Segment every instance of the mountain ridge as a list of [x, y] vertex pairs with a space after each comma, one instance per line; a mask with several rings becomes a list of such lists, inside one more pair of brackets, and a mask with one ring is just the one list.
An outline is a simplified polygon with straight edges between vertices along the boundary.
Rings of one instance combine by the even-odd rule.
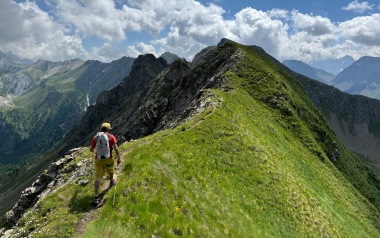
[[[164, 64], [162, 73], [152, 70], [149, 78], [139, 78], [149, 83], [146, 89], [137, 90], [133, 102], [143, 98], [146, 107], [136, 114], [128, 112], [110, 121], [115, 125], [120, 125], [135, 121], [143, 131], [129, 130], [143, 136], [146, 130], [150, 135], [131, 142], [124, 143], [119, 147], [127, 156], [119, 174], [118, 190], [104, 195], [105, 203], [88, 222], [80, 222], [90, 214], [89, 207], [93, 193], [92, 185], [81, 185], [80, 180], [91, 179], [91, 172], [87, 173], [45, 197], [21, 219], [15, 228], [4, 232], [15, 237], [29, 235], [37, 236], [67, 237], [78, 235], [84, 237], [149, 237], [153, 236], [254, 237], [310, 237], [317, 236], [336, 237], [343, 236], [377, 237], [380, 233], [379, 194], [379, 183], [355, 155], [346, 149], [340, 142], [290, 71], [258, 47], [241, 45], [225, 39], [219, 45], [202, 51], [194, 65], [178, 59], [168, 67]], [[106, 109], [115, 102], [105, 99], [107, 95], [118, 98], [116, 92], [141, 75], [133, 75], [135, 68], [127, 80], [109, 92], [103, 93], [91, 110]], [[174, 99], [166, 111], [174, 113], [167, 122], [167, 128], [160, 127], [164, 117], [158, 114], [157, 106], [166, 99]], [[72, 162], [70, 166], [77, 167], [91, 162], [92, 154], [85, 148]], [[170, 88], [169, 93], [156, 98], [155, 89]], [[91, 136], [92, 130], [89, 126], [81, 132], [84, 137]], [[138, 60], [148, 59], [154, 64], [161, 61], [148, 55]], [[115, 132], [118, 136], [129, 135], [124, 130]], [[170, 126], [178, 118], [180, 123]], [[90, 119], [82, 119], [83, 126]], [[204, 105], [203, 110], [197, 111], [200, 105]], [[109, 115], [104, 115], [100, 120], [107, 119]], [[185, 91], [184, 97], [176, 97]], [[170, 110], [177, 107], [182, 110]]]
[[359, 59], [353, 63], [348, 67], [338, 74], [332, 81], [334, 86], [342, 91], [352, 94], [358, 94], [377, 99], [380, 99], [380, 85], [378, 81], [380, 77], [380, 70], [378, 69], [380, 64], [380, 57], [374, 57], [366, 56]]
[[329, 73], [323, 70], [311, 67], [311, 66], [301, 61], [293, 60], [286, 60], [282, 62], [282, 63], [294, 71], [304, 75], [308, 77], [327, 84], [331, 84], [331, 81], [334, 79], [335, 75]]
[[341, 71], [350, 65], [355, 61], [351, 56], [345, 55], [347, 56], [341, 57], [343, 58], [334, 59], [332, 58], [323, 60], [319, 60], [312, 62], [309, 63], [309, 65], [315, 68], [322, 69], [327, 72], [335, 75], [339, 74]]

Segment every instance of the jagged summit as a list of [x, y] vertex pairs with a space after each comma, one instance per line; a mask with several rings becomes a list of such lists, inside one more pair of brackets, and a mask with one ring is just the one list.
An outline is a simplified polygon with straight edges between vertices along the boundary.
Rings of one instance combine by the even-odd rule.
[[181, 58], [178, 55], [170, 53], [171, 52], [167, 52], [163, 53], [160, 57], [164, 58], [168, 64], [170, 64], [175, 61], [175, 60]]
[[[77, 136], [80, 135], [90, 135], [98, 129], [98, 125], [103, 121], [113, 121], [116, 129], [115, 134], [125, 140], [135, 139], [145, 136], [162, 129], [172, 127], [190, 115], [192, 104], [196, 104], [202, 93], [200, 90], [220, 84], [223, 80], [220, 75], [228, 68], [223, 68], [228, 63], [228, 59], [234, 52], [230, 47], [226, 47], [225, 54], [227, 55], [220, 56], [216, 50], [208, 52], [203, 61], [207, 61], [208, 65], [201, 64], [196, 67], [191, 68], [189, 63], [181, 59], [177, 59], [169, 67], [163, 58], [156, 58], [151, 54], [140, 56], [134, 61], [130, 75], [119, 85], [110, 91], [102, 94], [94, 106], [89, 108], [86, 116], [82, 118], [81, 122], [66, 137], [66, 143], [62, 152], [73, 146], [85, 144], [89, 137]], [[196, 79], [196, 83], [193, 82], [194, 75], [199, 75]], [[218, 73], [218, 69], [222, 71]]]

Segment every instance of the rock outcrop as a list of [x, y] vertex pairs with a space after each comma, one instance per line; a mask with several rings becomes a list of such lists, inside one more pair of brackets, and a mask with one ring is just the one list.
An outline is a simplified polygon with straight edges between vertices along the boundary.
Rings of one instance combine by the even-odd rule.
[[[5, 214], [6, 227], [17, 227], [17, 223], [26, 211], [36, 206], [41, 198], [55, 191], [56, 189], [70, 181], [73, 181], [84, 186], [90, 182], [83, 179], [83, 176], [87, 174], [91, 169], [91, 159], [76, 161], [77, 155], [81, 153], [84, 149], [82, 148], [76, 148], [69, 151], [61, 158], [55, 162], [52, 163], [37, 179], [32, 185], [24, 190], [13, 208]], [[6, 236], [4, 230], [3, 233], [0, 232], [1, 237], [13, 237], [11, 236]], [[11, 232], [7, 230], [7, 234], [11, 234]]]
[[110, 121], [113, 128], [112, 132], [121, 142], [143, 137], [163, 129], [171, 128], [183, 122], [192, 115], [194, 110], [199, 110], [199, 106], [205, 103], [205, 99], [209, 89], [223, 86], [226, 81], [224, 74], [229, 69], [233, 70], [235, 63], [239, 60], [240, 51], [225, 45], [223, 41], [219, 47], [209, 47], [194, 58], [193, 62], [189, 63], [182, 59], [178, 59], [168, 66], [164, 58], [156, 58], [150, 54], [138, 57], [134, 62], [130, 75], [118, 86], [100, 95], [95, 105], [88, 108], [87, 112], [80, 122], [66, 136], [62, 151], [81, 145], [87, 144], [91, 136], [95, 134], [103, 121]]

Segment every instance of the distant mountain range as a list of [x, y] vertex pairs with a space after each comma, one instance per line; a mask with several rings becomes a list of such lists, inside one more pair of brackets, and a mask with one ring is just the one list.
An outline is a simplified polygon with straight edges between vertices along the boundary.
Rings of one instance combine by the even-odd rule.
[[321, 69], [314, 68], [307, 64], [300, 61], [294, 60], [286, 60], [282, 62], [282, 63], [294, 71], [304, 75], [310, 78], [315, 79], [319, 81], [327, 84], [331, 84], [331, 81], [334, 79], [335, 75], [327, 72]]
[[24, 66], [16, 58], [1, 54], [1, 72], [0, 77], [0, 127], [7, 140], [0, 141], [0, 163], [16, 163], [36, 158], [59, 141], [68, 130], [78, 121], [89, 105], [94, 103], [100, 93], [115, 86], [129, 74], [134, 59], [125, 57], [121, 58], [110, 63], [102, 63], [98, 61], [85, 61], [78, 59], [69, 60], [61, 62], [54, 62], [43, 60], [39, 60], [33, 64]]
[[380, 99], [380, 57], [370, 57], [366, 56], [359, 59], [348, 67], [346, 68], [334, 78], [333, 82], [333, 86], [345, 92], [352, 94], [357, 94], [367, 96], [373, 98]]
[[0, 74], [9, 73], [11, 73], [16, 71], [19, 69], [24, 65], [21, 59], [12, 55], [6, 54], [4, 52], [0, 51]]
[[314, 61], [307, 63], [314, 68], [321, 69], [331, 74], [336, 75], [338, 74], [344, 69], [350, 65], [355, 61], [351, 56], [344, 56], [344, 57], [336, 59], [329, 59]]
[[300, 61], [292, 60], [288, 60], [283, 62], [287, 67], [296, 72], [326, 84], [331, 85], [342, 91], [356, 95], [361, 95], [377, 99], [380, 99], [380, 57], [371, 57], [367, 56], [359, 59], [345, 68], [338, 74], [331, 79], [331, 75], [319, 69], [314, 68], [307, 64]]

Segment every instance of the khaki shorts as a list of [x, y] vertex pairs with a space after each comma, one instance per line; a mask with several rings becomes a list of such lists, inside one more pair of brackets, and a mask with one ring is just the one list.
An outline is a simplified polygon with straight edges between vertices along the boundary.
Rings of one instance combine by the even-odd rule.
[[95, 159], [95, 174], [96, 178], [102, 178], [104, 175], [104, 169], [106, 170], [108, 174], [110, 174], [114, 172], [114, 160], [111, 158], [107, 159]]

